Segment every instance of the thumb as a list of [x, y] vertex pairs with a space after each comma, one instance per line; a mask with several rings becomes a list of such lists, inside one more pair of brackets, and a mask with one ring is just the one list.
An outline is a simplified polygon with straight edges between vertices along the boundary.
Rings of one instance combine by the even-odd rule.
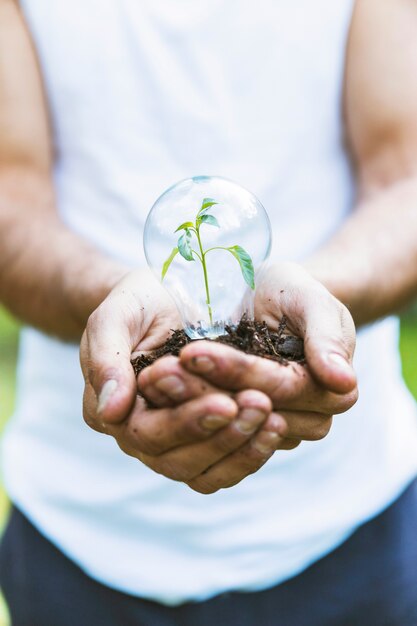
[[112, 424], [120, 423], [127, 417], [136, 399], [137, 389], [136, 378], [131, 363], [132, 343], [128, 326], [122, 319], [117, 319], [107, 311], [102, 313], [99, 308], [90, 317], [81, 342], [80, 353], [80, 360], [86, 384], [90, 384], [96, 394], [97, 402], [95, 419], [101, 423]]
[[319, 384], [336, 393], [343, 394], [353, 391], [356, 386], [356, 376], [352, 366], [352, 362], [355, 345], [355, 328], [353, 320], [347, 308], [332, 296], [324, 297], [320, 294], [319, 299], [315, 299], [310, 305], [305, 308], [305, 326], [304, 347], [306, 359], [312, 374]]

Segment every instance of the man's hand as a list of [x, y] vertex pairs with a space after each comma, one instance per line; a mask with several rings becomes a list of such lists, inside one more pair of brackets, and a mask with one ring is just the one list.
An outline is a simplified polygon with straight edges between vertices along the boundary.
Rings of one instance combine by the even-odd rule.
[[[260, 391], [247, 389], [237, 394], [226, 393], [181, 369], [181, 376], [177, 377], [178, 359], [166, 358], [160, 360], [158, 380], [154, 381], [156, 389], [181, 401], [180, 406], [166, 407], [149, 409], [143, 398], [137, 396], [137, 382], [130, 362], [132, 353], [151, 350], [161, 345], [169, 334], [170, 329], [178, 327], [179, 319], [172, 301], [149, 272], [133, 272], [123, 279], [90, 317], [81, 345], [81, 364], [85, 380], [84, 417], [87, 423], [96, 430], [112, 435], [124, 452], [140, 460], [154, 470], [172, 479], [184, 481], [200, 491], [208, 493], [237, 482], [260, 467], [273, 453], [280, 438], [275, 432], [261, 432], [244, 448], [248, 441], [267, 419], [271, 411], [270, 399]], [[201, 476], [212, 466], [222, 462], [228, 456], [226, 471], [207, 484]]]
[[347, 309], [301, 267], [294, 264], [281, 264], [270, 268], [259, 278], [255, 306], [256, 318], [267, 322], [274, 329], [285, 314], [290, 322], [290, 331], [304, 339], [307, 366], [292, 364], [286, 367], [272, 361], [243, 353], [222, 344], [204, 341], [193, 342], [183, 349], [179, 359], [172, 357], [158, 361], [141, 372], [138, 383], [145, 396], [161, 407], [185, 406], [190, 399], [204, 396], [211, 391], [211, 385], [224, 389], [228, 394], [241, 393], [246, 389], [257, 390], [269, 398], [274, 410], [262, 424], [257, 434], [233, 453], [222, 459], [212, 459], [212, 464], [204, 473], [187, 482], [192, 488], [208, 493], [241, 481], [249, 472], [253, 444], [261, 437], [269, 438], [273, 450], [294, 448], [303, 440], [320, 440], [329, 432], [333, 415], [348, 410], [357, 399], [356, 377], [351, 365], [355, 342], [354, 324]]
[[279, 436], [294, 439], [320, 439], [328, 432], [333, 414], [344, 412], [352, 406], [357, 398], [356, 378], [351, 365], [355, 343], [355, 331], [352, 319], [347, 309], [301, 267], [287, 263], [273, 266], [265, 272], [258, 282], [255, 305], [255, 315], [257, 319], [266, 321], [272, 329], [277, 328], [280, 319], [285, 315], [289, 321], [289, 330], [294, 334], [303, 338], [307, 365], [292, 364], [286, 367], [272, 361], [240, 352], [226, 346], [207, 342], [197, 342], [185, 347], [181, 354], [180, 362], [186, 370], [204, 377], [208, 382], [229, 390], [236, 391], [250, 387], [263, 392], [270, 398], [276, 414]]
[[151, 350], [161, 345], [168, 338], [170, 329], [178, 327], [178, 314], [171, 300], [149, 272], [138, 270], [130, 273], [120, 281], [98, 308], [90, 316], [80, 345], [80, 361], [85, 381], [84, 404], [84, 416], [89, 426], [103, 431], [102, 424], [116, 424], [124, 421], [135, 403], [137, 392], [136, 378], [131, 363], [132, 352]]

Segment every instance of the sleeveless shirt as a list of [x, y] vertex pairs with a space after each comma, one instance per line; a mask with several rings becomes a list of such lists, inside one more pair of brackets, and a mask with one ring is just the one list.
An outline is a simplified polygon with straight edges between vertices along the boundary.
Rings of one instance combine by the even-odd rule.
[[[59, 215], [67, 225], [109, 255], [134, 267], [145, 263], [140, 239], [147, 212], [158, 195], [177, 180], [199, 174], [219, 174], [242, 184], [258, 196], [270, 215], [273, 231], [272, 259], [300, 259], [315, 250], [338, 229], [353, 205], [355, 190], [343, 141], [341, 102], [345, 49], [354, 0], [124, 0], [20, 0], [40, 59], [51, 114], [56, 152], [54, 177]], [[3, 443], [3, 477], [12, 500], [53, 543], [92, 577], [116, 589], [169, 604], [202, 599], [233, 589], [256, 590], [275, 585], [299, 572], [343, 542], [355, 528], [389, 505], [417, 473], [417, 422], [415, 406], [402, 381], [397, 346], [397, 321], [389, 318], [360, 331], [355, 359], [361, 398], [349, 412], [335, 417], [330, 434], [320, 442], [304, 442], [294, 451], [277, 453], [262, 469], [233, 488], [206, 497], [155, 473], [120, 451], [113, 439], [93, 432], [81, 420], [82, 384], [77, 348], [26, 327], [21, 335], [17, 406]]]

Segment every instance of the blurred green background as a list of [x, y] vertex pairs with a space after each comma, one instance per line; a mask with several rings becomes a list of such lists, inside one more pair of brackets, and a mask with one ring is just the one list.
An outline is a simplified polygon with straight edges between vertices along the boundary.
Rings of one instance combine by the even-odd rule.
[[[0, 308], [0, 435], [13, 409], [15, 389], [15, 371], [18, 341], [18, 324], [7, 312]], [[417, 307], [415, 307], [402, 316], [401, 325], [401, 349], [404, 378], [417, 400]], [[8, 502], [0, 482], [0, 532], [4, 525], [7, 516]], [[0, 598], [0, 626], [8, 626], [8, 619], [6, 609]]]
[[[18, 325], [0, 306], [0, 436], [7, 419], [12, 413], [14, 401], [15, 383], [15, 370], [17, 353], [18, 331]], [[0, 534], [7, 516], [8, 504], [7, 498], [3, 490], [0, 481]], [[9, 621], [6, 609], [0, 595], [0, 626], [8, 626]]]

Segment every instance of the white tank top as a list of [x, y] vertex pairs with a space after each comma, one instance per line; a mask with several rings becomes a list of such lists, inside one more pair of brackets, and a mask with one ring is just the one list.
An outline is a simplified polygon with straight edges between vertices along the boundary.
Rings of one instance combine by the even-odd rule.
[[[66, 224], [112, 256], [134, 266], [145, 263], [140, 239], [146, 214], [158, 195], [176, 181], [196, 174], [218, 174], [232, 179], [253, 191], [268, 210], [274, 230], [273, 258], [299, 259], [315, 249], [338, 228], [353, 204], [354, 189], [344, 148], [340, 106], [345, 47], [353, 0], [87, 0], [22, 0], [22, 5], [38, 50], [50, 104], [57, 154], [55, 177], [59, 211]], [[385, 508], [417, 473], [417, 418], [414, 404], [402, 382], [397, 349], [397, 323], [388, 319], [360, 332], [355, 362], [361, 389], [360, 401], [347, 413], [336, 417], [330, 435], [321, 442], [304, 443], [292, 452], [278, 452], [260, 471], [233, 488], [206, 497], [156, 474], [121, 452], [111, 438], [97, 434], [85, 426], [81, 416], [82, 380], [78, 362], [78, 349], [30, 329], [22, 331], [18, 380], [18, 404], [3, 444], [4, 479], [12, 499], [45, 535], [90, 575], [113, 588], [170, 604], [190, 599], [202, 599], [230, 589], [253, 590], [269, 587], [297, 573], [341, 543], [356, 527]]]

